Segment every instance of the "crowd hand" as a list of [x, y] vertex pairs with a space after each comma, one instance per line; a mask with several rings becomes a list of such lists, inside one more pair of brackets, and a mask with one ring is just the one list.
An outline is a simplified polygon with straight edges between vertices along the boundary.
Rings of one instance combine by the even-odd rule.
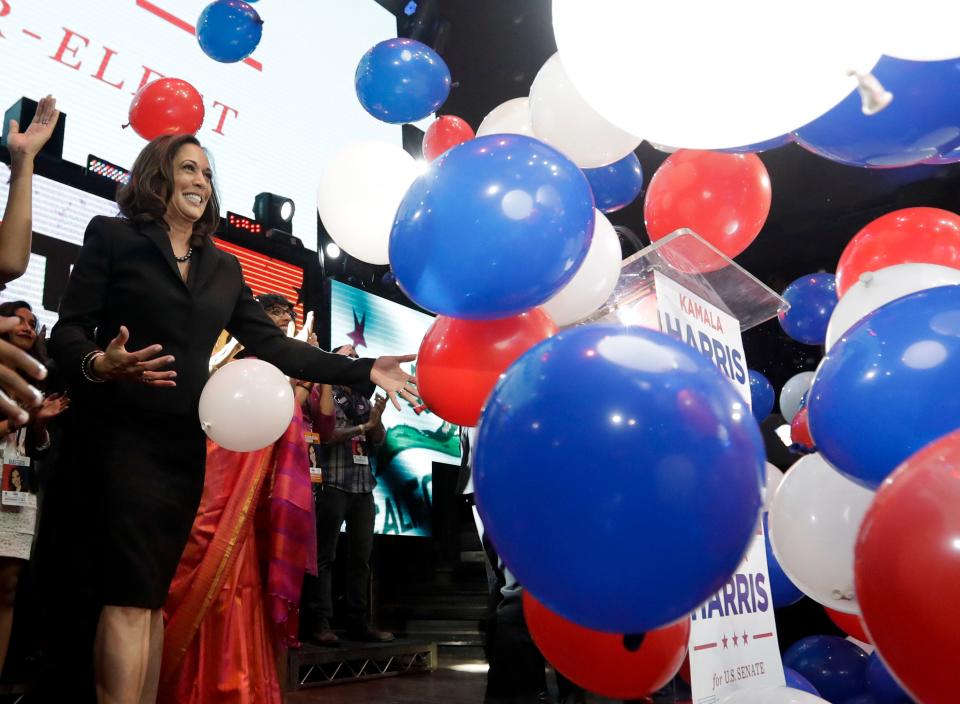
[[10, 120], [7, 144], [12, 160], [31, 159], [36, 156], [52, 135], [58, 121], [60, 113], [56, 108], [56, 100], [53, 96], [49, 95], [40, 100], [33, 119], [24, 132], [19, 131], [19, 123], [15, 120]]
[[309, 311], [306, 316], [304, 324], [298, 333], [296, 334], [295, 339], [306, 342], [312, 346], [319, 347], [319, 344], [317, 336], [314, 331], [314, 315], [312, 311]]
[[128, 352], [125, 347], [129, 339], [129, 330], [121, 325], [119, 333], [109, 344], [103, 354], [96, 357], [93, 366], [94, 375], [104, 379], [113, 380], [137, 381], [151, 386], [166, 387], [176, 386], [175, 379], [177, 375], [175, 371], [160, 371], [160, 369], [173, 363], [176, 359], [171, 355], [156, 357], [162, 350], [162, 346], [158, 344], [151, 345], [134, 352]]
[[377, 394], [370, 412], [369, 419], [366, 425], [368, 430], [372, 430], [377, 428], [381, 421], [382, 415], [385, 409], [387, 398], [381, 394]]
[[[22, 372], [37, 380], [43, 380], [47, 374], [46, 368], [25, 352], [4, 340], [0, 340], [0, 415], [22, 424], [28, 422], [29, 414], [24, 408], [31, 409], [41, 405], [43, 398], [42, 394], [34, 387], [26, 382], [17, 371]], [[0, 318], [0, 335], [13, 330], [20, 322], [19, 318], [13, 317]]]
[[394, 407], [400, 412], [401, 408], [398, 395], [413, 404], [417, 404], [416, 378], [402, 369], [400, 364], [415, 361], [416, 354], [399, 356], [385, 356], [377, 358], [374, 363], [370, 376], [371, 381], [385, 391]]
[[70, 402], [69, 397], [63, 394], [57, 393], [45, 397], [40, 407], [35, 410], [32, 416], [34, 420], [46, 421], [58, 416], [69, 408]]

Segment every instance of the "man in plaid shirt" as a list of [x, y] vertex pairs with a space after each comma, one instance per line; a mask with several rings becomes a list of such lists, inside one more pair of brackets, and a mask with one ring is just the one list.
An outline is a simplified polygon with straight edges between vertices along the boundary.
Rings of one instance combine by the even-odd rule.
[[[341, 525], [347, 521], [348, 557], [346, 593], [348, 636], [351, 640], [382, 642], [393, 640], [392, 633], [371, 629], [368, 619], [369, 565], [373, 541], [376, 508], [372, 491], [377, 484], [370, 465], [377, 446], [383, 443], [386, 435], [381, 419], [387, 397], [378, 395], [372, 404], [369, 399], [373, 386], [361, 387], [318, 385], [313, 386], [309, 406], [315, 415], [334, 417], [334, 424], [313, 421], [319, 432], [322, 450], [320, 460], [323, 472], [323, 482], [315, 487], [318, 555], [318, 579], [313, 586], [307, 586], [304, 602], [304, 618], [314, 620], [312, 640], [323, 645], [335, 645], [339, 640], [329, 625], [333, 615], [331, 570], [334, 561]], [[354, 358], [358, 356], [352, 345], [345, 345], [334, 351]]]

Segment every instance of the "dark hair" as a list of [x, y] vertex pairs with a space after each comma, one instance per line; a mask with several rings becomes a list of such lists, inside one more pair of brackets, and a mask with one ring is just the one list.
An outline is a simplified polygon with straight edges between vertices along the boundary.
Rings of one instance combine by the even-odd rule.
[[284, 295], [277, 293], [265, 293], [257, 296], [257, 300], [265, 310], [275, 306], [280, 306], [288, 309], [295, 319], [295, 306]]
[[[0, 303], [0, 316], [5, 317], [14, 317], [18, 309], [25, 308], [33, 313], [32, 307], [27, 301], [17, 300]], [[29, 351], [32, 356], [43, 364], [47, 364], [49, 360], [46, 350], [45, 340], [38, 333], [33, 346]], [[30, 380], [35, 385], [36, 381]]]
[[[188, 143], [204, 149], [196, 136], [183, 134], [161, 136], [151, 141], [137, 156], [132, 169], [129, 182], [120, 188], [117, 195], [117, 201], [121, 214], [137, 223], [156, 222], [166, 227], [164, 219], [168, 202], [174, 187], [175, 157], [181, 147]], [[190, 242], [191, 246], [202, 246], [204, 239], [216, 230], [220, 221], [220, 208], [218, 196], [211, 180], [211, 196], [201, 217], [194, 225], [193, 237]]]

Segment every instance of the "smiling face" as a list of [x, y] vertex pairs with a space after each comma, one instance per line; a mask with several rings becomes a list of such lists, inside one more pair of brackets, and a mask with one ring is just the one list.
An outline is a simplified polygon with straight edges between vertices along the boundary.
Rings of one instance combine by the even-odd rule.
[[18, 325], [7, 334], [8, 340], [14, 345], [20, 349], [26, 351], [30, 351], [33, 347], [37, 338], [37, 320], [34, 314], [27, 308], [21, 307], [16, 310], [14, 314], [18, 317], [20, 321]]
[[173, 188], [167, 200], [167, 207], [164, 219], [171, 225], [191, 225], [201, 218], [212, 195], [212, 173], [207, 157], [201, 148], [194, 144], [186, 143], [179, 148], [173, 160]]

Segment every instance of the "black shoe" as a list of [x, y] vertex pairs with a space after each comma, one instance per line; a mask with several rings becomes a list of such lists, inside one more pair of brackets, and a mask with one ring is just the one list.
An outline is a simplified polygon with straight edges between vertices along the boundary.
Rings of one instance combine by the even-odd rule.
[[312, 643], [323, 646], [334, 646], [339, 645], [339, 639], [330, 626], [328, 621], [322, 620], [317, 627], [313, 631], [309, 639]]
[[359, 630], [350, 631], [347, 636], [349, 640], [361, 642], [380, 643], [385, 643], [394, 641], [395, 637], [393, 633], [368, 628]]

